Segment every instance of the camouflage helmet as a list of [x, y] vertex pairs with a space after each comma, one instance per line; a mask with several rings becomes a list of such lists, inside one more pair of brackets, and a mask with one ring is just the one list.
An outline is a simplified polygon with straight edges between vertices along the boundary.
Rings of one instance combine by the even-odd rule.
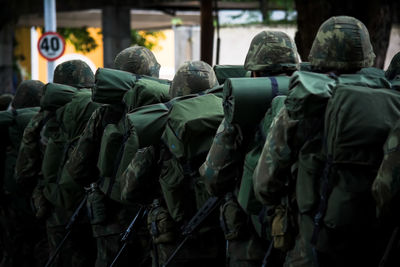
[[114, 62], [115, 68], [121, 70], [141, 75], [146, 75], [159, 78], [160, 65], [157, 61], [153, 53], [148, 49], [144, 47], [140, 46], [132, 46], [121, 51], [115, 58]]
[[54, 75], [53, 82], [56, 83], [72, 86], [78, 88], [91, 88], [94, 84], [95, 79], [92, 71], [88, 65], [84, 61], [80, 60], [71, 60], [65, 62], [58, 65], [54, 71]]
[[172, 81], [169, 91], [170, 96], [173, 98], [178, 96], [182, 96], [190, 94], [198, 93], [200, 92], [218, 85], [218, 81], [214, 72], [210, 65], [202, 61], [187, 61], [179, 67]]
[[10, 106], [9, 105], [12, 101], [14, 97], [12, 94], [5, 93], [7, 94], [2, 94], [0, 97], [0, 111], [1, 111], [8, 110], [6, 109]]
[[12, 107], [16, 109], [39, 106], [40, 105], [40, 101], [42, 90], [45, 84], [40, 81], [36, 80], [27, 80], [22, 82], [21, 82], [19, 86], [17, 88], [15, 96], [12, 102]]
[[254, 37], [250, 45], [244, 64], [245, 69], [251, 71], [265, 71], [274, 73], [279, 72], [283, 72], [287, 70], [297, 70], [299, 64], [296, 44], [294, 42], [287, 34], [279, 31], [262, 31]]
[[372, 66], [375, 56], [370, 40], [368, 31], [364, 24], [355, 18], [346, 16], [339, 16], [335, 17], [332, 17], [327, 20], [320, 26], [312, 46], [309, 56], [309, 60], [314, 70], [335, 70], [350, 71]]
[[398, 52], [392, 59], [388, 68], [385, 73], [386, 78], [390, 80], [393, 80], [396, 76], [400, 74], [400, 52]]

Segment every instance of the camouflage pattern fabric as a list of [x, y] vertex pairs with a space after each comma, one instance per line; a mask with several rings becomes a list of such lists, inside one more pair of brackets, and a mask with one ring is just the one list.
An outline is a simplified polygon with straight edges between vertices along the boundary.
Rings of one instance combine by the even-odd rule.
[[295, 133], [294, 131], [298, 124], [298, 120], [294, 120], [290, 118], [286, 109], [287, 108], [282, 108], [271, 124], [270, 132], [267, 137], [263, 150], [253, 176], [254, 188], [257, 199], [266, 205], [277, 205], [279, 204], [284, 193], [283, 189], [287, 180], [279, 178], [285, 177], [290, 168], [293, 163], [293, 149], [290, 145]]
[[243, 162], [244, 156], [244, 152], [242, 147], [243, 141], [243, 137], [239, 128], [236, 126], [229, 123], [224, 119], [221, 123], [214, 138], [213, 143], [207, 156], [206, 160], [199, 169], [200, 174], [204, 179], [205, 184], [208, 191], [211, 195], [222, 195], [230, 191], [234, 188], [237, 177], [240, 177], [241, 171], [240, 163]]
[[209, 89], [218, 85], [218, 82], [214, 72], [210, 65], [202, 61], [188, 61], [181, 65], [177, 71], [174, 77], [170, 88], [169, 93], [172, 98], [185, 95], [198, 93], [207, 89]]
[[0, 97], [0, 111], [6, 110], [8, 108], [14, 97], [12, 94], [2, 94]]
[[40, 133], [43, 122], [48, 114], [49, 116], [48, 112], [40, 111], [37, 115], [33, 117], [25, 129], [21, 143], [19, 152], [18, 157], [16, 163], [15, 174], [18, 184], [29, 191], [33, 189], [37, 182], [38, 177], [41, 173], [41, 157], [36, 156], [41, 154], [43, 149], [39, 141], [40, 139]]
[[393, 80], [396, 76], [400, 74], [400, 52], [398, 52], [392, 59], [388, 68], [385, 73], [386, 78], [389, 80]]
[[32, 107], [39, 106], [40, 102], [41, 92], [43, 88], [44, 84], [40, 81], [36, 80], [27, 80], [22, 82], [21, 82], [16, 91], [16, 93], [12, 102], [12, 107], [15, 109], [23, 108], [28, 107]]
[[54, 71], [54, 75], [53, 82], [56, 83], [63, 84], [75, 87], [79, 89], [82, 88], [91, 88], [94, 84], [95, 79], [92, 71], [88, 65], [84, 61], [80, 60], [71, 60], [65, 62], [58, 65]]
[[134, 46], [125, 49], [120, 52], [115, 58], [114, 62], [115, 68], [121, 70], [141, 75], [146, 75], [159, 78], [160, 65], [157, 61], [153, 53], [148, 49], [144, 47], [140, 46]]
[[262, 31], [253, 38], [245, 60], [244, 66], [246, 70], [255, 71], [267, 71], [271, 73], [276, 73], [289, 71], [293, 71], [299, 68], [299, 63], [296, 45], [292, 39], [285, 33], [277, 31]]
[[370, 40], [368, 30], [362, 22], [352, 17], [344, 16], [340, 16], [336, 17], [332, 17], [324, 22], [320, 27], [314, 41], [308, 58], [314, 70], [323, 70], [328, 71], [332, 70], [351, 71], [366, 67], [370, 67], [374, 64], [375, 55]]

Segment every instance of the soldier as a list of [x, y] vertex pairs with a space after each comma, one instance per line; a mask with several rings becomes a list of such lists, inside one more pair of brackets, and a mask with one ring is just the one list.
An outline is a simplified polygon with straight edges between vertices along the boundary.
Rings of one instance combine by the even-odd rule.
[[[288, 176], [294, 179], [295, 187], [289, 194], [295, 194], [299, 214], [298, 218], [299, 232], [293, 249], [288, 252], [284, 266], [376, 266], [379, 255], [378, 232], [370, 189], [376, 168], [372, 162], [380, 160], [380, 138], [374, 135], [374, 142], [364, 137], [373, 133], [361, 130], [362, 134], [356, 134], [357, 129], [365, 129], [369, 124], [373, 130], [377, 122], [368, 117], [366, 107], [361, 105], [364, 94], [374, 93], [366, 85], [373, 88], [390, 88], [389, 83], [384, 79], [368, 83], [359, 82], [368, 77], [355, 73], [362, 68], [371, 67], [375, 58], [367, 29], [361, 21], [351, 17], [341, 16], [330, 18], [321, 25], [312, 46], [309, 57], [312, 69], [322, 74], [297, 72], [292, 76], [289, 94], [282, 109], [273, 122], [254, 176], [254, 188], [257, 198], [266, 205], [276, 205], [284, 195], [288, 194]], [[338, 104], [339, 92], [348, 93], [344, 99], [354, 102]], [[383, 109], [376, 111], [376, 106], [368, 104], [368, 109], [378, 113], [387, 111]], [[364, 118], [360, 125], [354, 126], [360, 117]], [[340, 108], [341, 113], [333, 113], [334, 108]], [[357, 165], [361, 161], [366, 164]], [[333, 120], [332, 114], [337, 114]], [[369, 155], [374, 155], [366, 160]], [[346, 118], [341, 116], [348, 114]]]
[[[178, 220], [171, 215], [169, 211], [175, 208], [166, 204], [171, 203], [169, 199], [165, 200], [161, 198], [160, 186], [158, 182], [160, 175], [171, 175], [167, 178], [174, 180], [179, 179], [179, 167], [167, 164], [173, 160], [167, 147], [161, 144], [160, 140], [156, 140], [154, 144], [150, 146], [139, 150], [123, 174], [123, 178], [126, 182], [120, 184], [124, 186], [121, 191], [125, 192], [124, 199], [134, 199], [142, 205], [149, 203], [150, 197], [157, 197], [148, 216], [148, 227], [152, 236], [153, 246], [153, 266], [158, 266], [166, 262], [178, 245], [179, 227], [183, 225], [193, 214], [187, 214], [185, 219]], [[168, 266], [203, 266], [210, 265], [220, 266], [224, 260], [219, 256], [223, 255], [219, 241], [218, 227], [214, 225], [210, 228], [206, 227], [200, 230], [201, 234], [184, 246]], [[217, 80], [215, 74], [212, 69], [207, 63], [200, 61], [189, 61], [180, 66], [176, 73], [170, 86], [169, 93], [172, 98], [193, 94], [200, 93], [217, 85]], [[188, 188], [182, 187], [176, 195], [188, 194], [193, 193]], [[189, 203], [194, 196], [190, 195], [185, 201]], [[128, 181], [143, 181], [143, 184], [131, 183]], [[194, 214], [196, 207], [188, 205]], [[196, 180], [196, 174], [189, 179]], [[134, 196], [140, 192], [140, 197]], [[132, 196], [126, 194], [131, 191]], [[164, 196], [168, 194], [168, 192], [164, 192]], [[186, 190], [191, 192], [181, 192]]]
[[[65, 227], [68, 222], [70, 213], [51, 205], [43, 194], [43, 184], [42, 161], [49, 140], [56, 139], [60, 136], [60, 130], [59, 123], [56, 116], [56, 111], [41, 110], [31, 121], [25, 131], [20, 151], [18, 156], [16, 168], [17, 181], [21, 187], [29, 191], [35, 186], [32, 196], [35, 208], [36, 215], [37, 219], [46, 220], [46, 225], [51, 257], [63, 238], [65, 234]], [[82, 233], [76, 230], [66, 242], [58, 257], [55, 264], [58, 266], [65, 266], [78, 265], [82, 263], [86, 264], [90, 259], [90, 240], [91, 234], [85, 229]], [[67, 84], [79, 89], [92, 87], [94, 80], [94, 76], [89, 66], [84, 62], [80, 60], [71, 60], [63, 63], [57, 66], [54, 72], [54, 83]], [[77, 238], [81, 239], [77, 244]]]
[[[104, 193], [100, 191], [99, 187], [100, 179], [99, 171], [97, 167], [99, 151], [104, 129], [108, 124], [117, 124], [124, 117], [126, 110], [136, 108], [136, 106], [127, 106], [123, 103], [115, 104], [103, 105], [94, 112], [88, 122], [85, 129], [69, 159], [65, 165], [72, 179], [82, 186], [88, 187], [91, 183], [98, 199], [93, 201], [102, 205], [102, 214], [96, 214], [104, 219], [100, 222], [92, 222], [92, 231], [97, 243], [97, 255], [95, 267], [109, 266], [116, 255], [120, 247], [120, 233], [124, 231], [128, 224], [133, 212], [115, 201], [106, 197]], [[139, 75], [145, 75], [158, 78], [160, 66], [152, 52], [146, 48], [139, 46], [134, 46], [125, 49], [116, 56], [114, 63], [116, 68]], [[123, 255], [126, 257], [118, 262], [119, 266], [124, 266], [135, 263], [129, 262], [127, 257], [144, 266], [148, 263], [149, 256], [141, 252], [142, 246], [136, 242], [136, 251], [130, 255]]]
[[16, 185], [14, 178], [14, 170], [16, 158], [24, 129], [31, 118], [38, 112], [39, 108], [40, 93], [44, 84], [41, 81], [29, 80], [21, 83], [17, 89], [16, 94], [8, 110], [0, 113], [0, 122], [2, 139], [2, 145], [1, 152], [2, 156], [1, 169], [2, 174], [0, 198], [2, 199], [0, 209], [2, 214], [1, 219], [1, 223], [4, 235], [4, 252], [1, 266], [39, 266], [44, 263], [40, 258], [43, 254], [38, 244], [43, 245], [46, 239], [44, 230], [35, 219], [29, 204], [30, 200]]
[[[253, 146], [252, 141], [255, 137], [255, 127], [249, 127], [245, 128], [238, 125], [229, 123], [225, 118], [218, 130], [206, 160], [200, 169], [200, 173], [204, 176], [206, 185], [210, 193], [216, 195], [227, 194], [227, 200], [221, 208], [221, 218], [227, 244], [227, 260], [230, 266], [260, 266], [269, 243], [261, 239], [250, 222], [250, 218], [239, 205], [236, 199], [243, 171], [244, 160], [246, 152]], [[252, 77], [286, 76], [298, 69], [298, 59], [296, 46], [289, 36], [282, 32], [263, 31], [255, 36], [252, 41], [244, 65], [246, 69], [252, 72]]]

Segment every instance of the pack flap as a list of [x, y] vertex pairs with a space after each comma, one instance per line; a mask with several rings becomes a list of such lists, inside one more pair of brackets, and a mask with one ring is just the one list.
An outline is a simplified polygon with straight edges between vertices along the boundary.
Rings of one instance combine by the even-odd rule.
[[215, 73], [219, 84], [224, 84], [225, 80], [229, 78], [231, 78], [250, 77], [251, 72], [246, 70], [243, 65], [214, 65], [213, 69]]
[[53, 111], [63, 106], [72, 100], [72, 99], [74, 95], [79, 90], [74, 87], [73, 87], [66, 85], [54, 83], [49, 83], [44, 86], [43, 91], [43, 92], [40, 103], [41, 107], [45, 110], [51, 110]]
[[132, 90], [130, 90], [124, 95], [123, 100], [127, 107], [128, 111], [132, 110], [139, 107], [159, 103], [166, 102], [170, 100], [169, 91], [170, 81], [146, 76], [142, 76], [140, 80], [138, 80]]
[[273, 98], [278, 95], [285, 95], [288, 93], [289, 81], [289, 77], [285, 76], [277, 76], [279, 77], [255, 78], [229, 78], [225, 83], [223, 91], [225, 117], [229, 123], [243, 125], [254, 125], [260, 122], [260, 121], [269, 107]]
[[175, 103], [171, 109], [162, 139], [172, 153], [178, 158], [185, 158], [189, 159], [208, 151], [212, 143], [215, 133], [223, 118], [222, 100], [213, 94], [207, 94]]
[[133, 88], [137, 80], [142, 77], [128, 72], [106, 68], [100, 68], [96, 71], [95, 78], [95, 83], [93, 89], [93, 93], [92, 98], [94, 102], [106, 104], [110, 104], [121, 103], [124, 95], [127, 91]]

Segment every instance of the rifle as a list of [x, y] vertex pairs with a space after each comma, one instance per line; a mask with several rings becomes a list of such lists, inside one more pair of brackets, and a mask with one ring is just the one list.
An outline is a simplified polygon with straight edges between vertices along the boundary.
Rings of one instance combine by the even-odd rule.
[[125, 231], [121, 239], [121, 241], [123, 244], [122, 246], [113, 260], [109, 267], [113, 267], [119, 258], [122, 253], [125, 249], [127, 244], [130, 237], [133, 232], [134, 227], [143, 219], [147, 216], [148, 210], [148, 209], [143, 206], [141, 206], [139, 210], [133, 219], [128, 227]]
[[183, 229], [181, 234], [185, 237], [184, 238], [171, 255], [163, 266], [163, 267], [167, 267], [171, 262], [176, 255], [181, 249], [188, 239], [197, 229], [201, 224], [217, 206], [219, 206], [221, 199], [218, 197], [210, 197], [205, 203], [197, 212], [189, 222]]
[[53, 262], [60, 251], [65, 242], [71, 234], [72, 228], [81, 212], [82, 208], [85, 206], [87, 199], [87, 195], [86, 193], [84, 197], [72, 215], [68, 223], [65, 228], [65, 229], [67, 232], [62, 240], [58, 245], [55, 251], [51, 257], [48, 260], [45, 266], [46, 267], [50, 267]]
[[379, 267], [386, 267], [390, 259], [390, 256], [395, 252], [393, 251], [395, 248], [395, 242], [399, 240], [399, 226], [396, 226], [393, 231], [390, 239], [386, 248], [383, 256], [379, 264]]

